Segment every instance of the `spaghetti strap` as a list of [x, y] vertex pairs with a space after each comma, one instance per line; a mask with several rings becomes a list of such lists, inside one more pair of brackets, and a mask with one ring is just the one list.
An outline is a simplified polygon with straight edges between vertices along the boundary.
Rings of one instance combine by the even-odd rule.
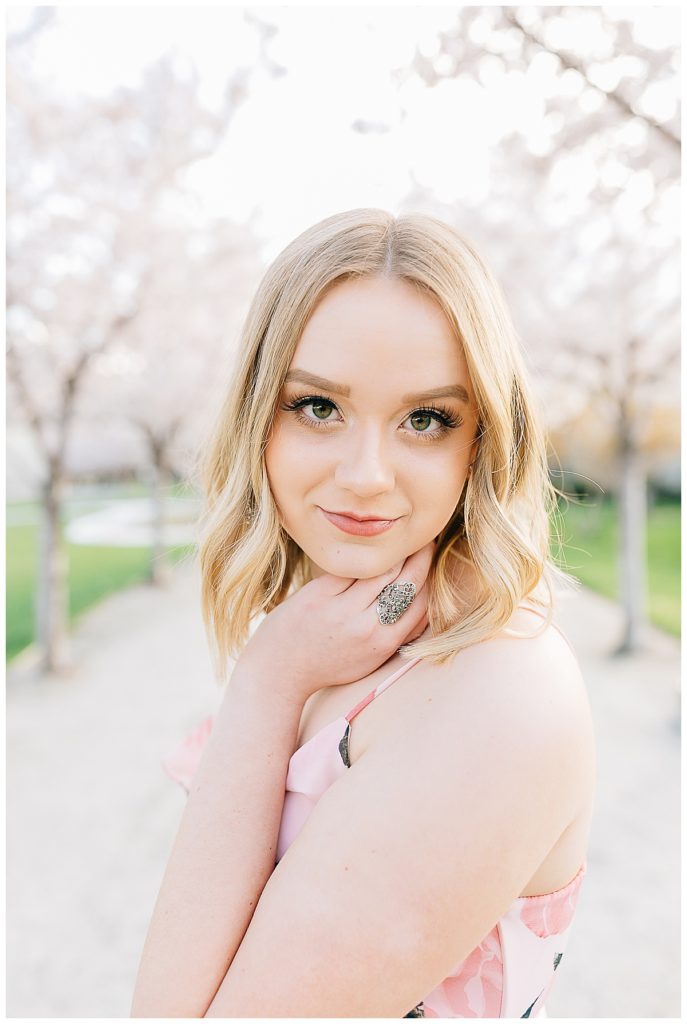
[[[364, 708], [399, 678], [420, 661], [420, 657], [416, 657], [404, 663], [393, 673], [386, 678], [360, 701], [354, 707], [345, 717], [349, 724]], [[520, 602], [519, 608], [531, 611], [542, 618], [546, 618], [544, 614], [537, 608], [528, 603]], [[552, 621], [551, 625], [559, 632], [574, 655], [575, 651], [567, 637], [556, 623]]]
[[354, 707], [345, 717], [349, 724], [359, 712], [363, 710], [367, 705], [411, 668], [417, 664], [421, 659], [419, 656], [404, 663], [393, 673], [387, 677], [381, 682], [359, 702]]

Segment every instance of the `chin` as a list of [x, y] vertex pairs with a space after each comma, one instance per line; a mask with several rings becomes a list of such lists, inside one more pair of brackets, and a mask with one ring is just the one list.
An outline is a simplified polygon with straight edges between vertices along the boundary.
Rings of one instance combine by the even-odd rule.
[[341, 550], [330, 552], [321, 553], [312, 560], [325, 572], [342, 578], [365, 579], [371, 579], [386, 572], [408, 555], [401, 553], [396, 556], [369, 548], [365, 549], [361, 547], [355, 552]]

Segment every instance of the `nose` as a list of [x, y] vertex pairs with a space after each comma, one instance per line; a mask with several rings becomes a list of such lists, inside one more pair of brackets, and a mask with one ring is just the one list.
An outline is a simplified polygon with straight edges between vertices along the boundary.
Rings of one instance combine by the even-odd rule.
[[395, 484], [395, 474], [385, 451], [384, 441], [379, 432], [371, 428], [367, 430], [352, 431], [345, 441], [345, 446], [338, 461], [335, 472], [335, 483], [340, 487], [362, 497], [371, 497], [393, 491]]

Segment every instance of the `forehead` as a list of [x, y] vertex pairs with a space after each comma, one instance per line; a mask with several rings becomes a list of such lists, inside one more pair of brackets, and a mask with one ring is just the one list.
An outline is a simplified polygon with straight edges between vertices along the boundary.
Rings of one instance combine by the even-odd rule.
[[401, 279], [376, 277], [345, 280], [334, 285], [317, 305], [305, 327], [294, 354], [291, 365], [355, 386], [374, 377], [377, 385], [383, 382], [391, 387], [396, 379], [406, 392], [409, 379], [415, 385], [434, 387], [448, 383], [468, 383], [467, 367], [460, 342], [448, 318], [435, 298], [412, 283]]

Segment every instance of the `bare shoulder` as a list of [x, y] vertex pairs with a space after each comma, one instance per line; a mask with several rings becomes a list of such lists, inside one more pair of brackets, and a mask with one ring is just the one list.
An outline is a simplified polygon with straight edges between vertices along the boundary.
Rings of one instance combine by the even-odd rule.
[[514, 637], [504, 631], [489, 640], [461, 652], [446, 669], [442, 697], [445, 712], [459, 727], [461, 735], [468, 729], [488, 747], [505, 770], [522, 774], [523, 785], [534, 771], [546, 772], [554, 782], [562, 826], [570, 825], [578, 815], [586, 815], [592, 795], [595, 770], [595, 757], [592, 718], [586, 686], [578, 660], [568, 641], [552, 623], [547, 625], [533, 612], [519, 609], [509, 624], [509, 630], [523, 635]]
[[552, 844], [584, 809], [589, 801], [595, 767], [592, 722], [585, 684], [576, 656], [562, 634], [551, 624], [542, 629], [543, 619], [525, 610], [514, 615], [508, 628], [525, 636], [511, 636], [504, 632], [462, 651], [444, 666], [421, 666], [427, 674], [420, 709], [415, 705], [412, 726], [398, 719], [398, 729], [385, 730], [385, 753], [392, 757], [394, 748], [412, 750], [414, 756], [432, 752], [434, 764], [443, 766], [432, 776], [440, 798], [451, 799], [460, 773], [469, 765], [475, 796], [486, 803], [495, 800], [506, 776], [517, 791], [541, 794], [537, 803], [547, 822], [541, 824]]
[[517, 694], [519, 699], [538, 698], [543, 690], [548, 697], [547, 704], [551, 707], [558, 701], [577, 699], [585, 703], [586, 690], [578, 660], [570, 644], [553, 623], [546, 624], [544, 620], [534, 613], [525, 609], [517, 609], [507, 627], [489, 639], [461, 651], [447, 667], [446, 678], [457, 679], [466, 673], [478, 674], [481, 690], [485, 693], [493, 688], [504, 696], [512, 692]]
[[575, 749], [590, 726], [589, 703], [585, 684], [577, 657], [562, 633], [552, 624], [545, 625], [544, 621], [532, 612], [518, 610], [506, 629], [488, 640], [460, 652], [445, 669], [443, 683], [447, 708], [462, 716], [468, 713], [476, 719], [490, 721], [494, 730], [500, 730], [502, 742], [510, 736], [517, 740], [516, 730], [522, 737], [540, 737], [542, 753], [547, 748], [547, 737], [561, 753], [568, 748]]

